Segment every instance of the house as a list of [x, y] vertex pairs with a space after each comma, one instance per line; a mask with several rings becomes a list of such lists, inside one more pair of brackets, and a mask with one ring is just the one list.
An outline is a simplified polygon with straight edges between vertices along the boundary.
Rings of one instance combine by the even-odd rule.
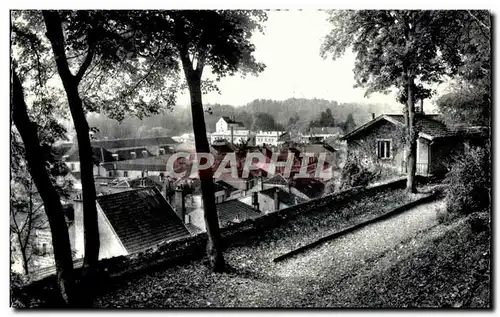
[[[401, 174], [406, 174], [405, 136], [403, 131], [404, 125], [404, 116], [399, 114], [382, 114], [347, 134], [343, 138], [347, 143], [347, 153], [348, 157], [360, 160], [363, 165], [370, 166], [377, 165], [384, 169]], [[425, 176], [444, 173], [447, 169], [447, 165], [454, 154], [463, 150], [464, 145], [465, 129], [450, 129], [440, 120], [442, 115], [415, 113], [415, 123], [418, 134], [416, 160], [417, 174]]]
[[216, 126], [216, 131], [210, 135], [211, 144], [219, 140], [226, 140], [233, 144], [238, 144], [244, 143], [248, 141], [250, 137], [250, 130], [246, 129], [242, 122], [235, 121], [234, 117], [223, 116], [217, 121]]
[[[149, 187], [137, 189], [106, 195], [98, 196], [96, 200], [100, 243], [99, 259], [103, 259], [140, 252], [156, 246], [161, 243], [175, 240], [190, 236], [190, 232], [176, 214], [174, 210], [156, 188]], [[65, 213], [73, 256], [77, 266], [82, 264], [77, 261], [84, 257], [83, 203], [80, 195], [70, 204], [63, 204], [63, 209]], [[48, 224], [35, 232], [37, 245], [33, 246], [37, 249], [32, 260], [32, 274], [37, 279], [55, 273], [51, 233]], [[22, 273], [22, 268], [14, 255], [13, 271]], [[13, 252], [17, 254], [16, 246], [13, 244]]]
[[292, 206], [306, 201], [306, 199], [301, 198], [291, 193], [287, 187], [282, 188], [278, 187], [272, 187], [258, 192], [254, 192], [238, 200], [242, 202], [265, 214]]
[[[191, 235], [182, 222], [176, 215], [174, 210], [157, 189], [152, 187], [130, 190], [108, 195], [98, 196], [96, 200], [98, 215], [100, 246], [99, 259], [108, 258], [140, 252], [156, 246], [163, 242], [172, 241]], [[74, 206], [74, 225], [70, 230], [70, 239], [77, 258], [84, 257], [83, 212], [83, 202], [75, 199]]]
[[343, 132], [342, 128], [338, 127], [314, 127], [309, 130], [309, 133], [301, 134], [300, 136], [301, 142], [307, 143], [312, 142], [321, 142], [328, 138], [341, 138], [344, 132]]
[[258, 131], [255, 135], [255, 144], [256, 146], [265, 145], [277, 146], [284, 142], [279, 140], [286, 134], [285, 131]]

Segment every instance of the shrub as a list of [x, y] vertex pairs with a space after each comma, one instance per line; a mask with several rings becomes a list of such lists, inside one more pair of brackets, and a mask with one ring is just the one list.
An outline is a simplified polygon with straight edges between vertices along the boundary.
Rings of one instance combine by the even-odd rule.
[[361, 164], [355, 159], [349, 159], [345, 164], [342, 170], [341, 175], [341, 189], [346, 189], [351, 187], [362, 186], [366, 186], [370, 182], [375, 179], [375, 173], [369, 170]]
[[464, 154], [457, 157], [446, 177], [445, 182], [448, 186], [446, 191], [447, 205], [448, 212], [454, 212], [464, 214], [488, 210], [490, 206], [491, 180], [490, 173], [490, 167], [489, 152], [483, 148], [470, 148]]

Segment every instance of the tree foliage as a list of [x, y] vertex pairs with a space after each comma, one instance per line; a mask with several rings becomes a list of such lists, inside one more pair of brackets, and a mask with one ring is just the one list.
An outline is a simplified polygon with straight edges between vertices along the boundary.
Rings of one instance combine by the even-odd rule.
[[253, 124], [251, 128], [254, 131], [283, 131], [284, 127], [280, 124], [275, 121], [274, 117], [269, 114], [265, 113], [256, 113], [254, 116], [253, 120]]

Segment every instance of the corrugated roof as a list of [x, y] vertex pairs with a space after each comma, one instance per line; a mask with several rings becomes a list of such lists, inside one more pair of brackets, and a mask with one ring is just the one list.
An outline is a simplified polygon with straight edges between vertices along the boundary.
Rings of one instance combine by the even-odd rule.
[[172, 208], [166, 201], [157, 189], [153, 188], [143, 188], [141, 189], [133, 190], [97, 197], [97, 201], [125, 248], [130, 253], [134, 253], [142, 251], [155, 246], [164, 241], [175, 240], [191, 235], [182, 222], [177, 216]]

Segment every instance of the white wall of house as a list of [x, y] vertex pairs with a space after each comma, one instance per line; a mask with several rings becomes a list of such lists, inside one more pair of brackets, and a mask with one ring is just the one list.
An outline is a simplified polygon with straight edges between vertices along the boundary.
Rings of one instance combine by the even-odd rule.
[[[126, 250], [104, 214], [100, 206], [96, 203], [98, 215], [98, 222], [100, 241], [99, 259], [109, 258], [129, 254]], [[70, 240], [72, 249], [75, 253], [75, 258], [84, 258], [84, 237], [83, 214], [83, 201], [75, 201], [73, 206], [75, 215], [74, 224], [70, 229]]]
[[[235, 130], [237, 129], [233, 130], [233, 142], [236, 143], [242, 143], [247, 141], [250, 136], [250, 131], [248, 130]], [[215, 132], [210, 135], [211, 144], [212, 143], [219, 139], [224, 139], [228, 141], [229, 142], [231, 142], [231, 133], [230, 131], [227, 131], [223, 132]]]
[[281, 142], [278, 142], [279, 138], [284, 132], [285, 131], [260, 131], [255, 136], [256, 140], [256, 142], [255, 140], [256, 145], [264, 145], [262, 144], [277, 146]]
[[80, 172], [80, 162], [78, 161], [66, 161], [65, 163], [67, 167], [68, 167], [71, 172]]

